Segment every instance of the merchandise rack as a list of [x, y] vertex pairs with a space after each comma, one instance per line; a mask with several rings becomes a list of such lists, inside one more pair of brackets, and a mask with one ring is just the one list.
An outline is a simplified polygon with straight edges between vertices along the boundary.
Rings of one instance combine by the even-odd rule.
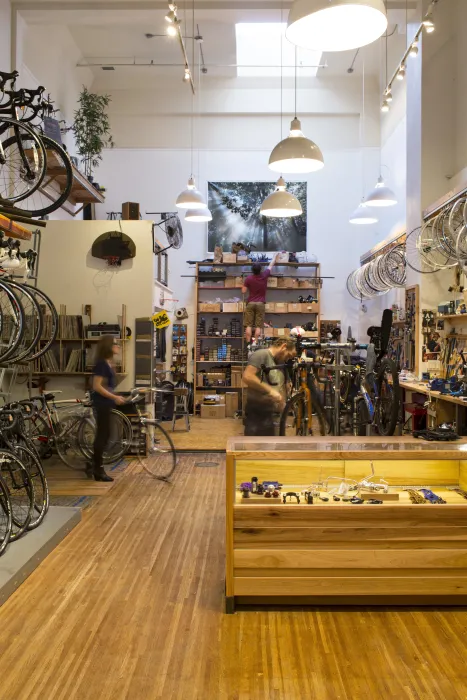
[[[205, 371], [209, 365], [230, 365], [241, 369], [242, 375], [246, 365], [244, 333], [244, 302], [241, 311], [199, 311], [199, 305], [209, 296], [213, 297], [213, 292], [220, 292], [219, 297], [227, 299], [229, 295], [235, 295], [235, 291], [241, 289], [243, 285], [223, 286], [200, 282], [200, 269], [207, 269], [214, 273], [220, 267], [218, 280], [242, 276], [242, 280], [251, 273], [252, 261], [227, 263], [215, 263], [211, 261], [196, 261], [195, 334], [194, 375], [195, 394], [194, 401], [196, 407], [201, 392], [237, 391], [241, 392], [241, 408], [244, 404], [244, 387], [219, 385], [209, 386], [200, 386], [198, 382], [198, 364]], [[317, 304], [314, 302], [312, 311], [266, 311], [265, 316], [284, 317], [284, 323], [302, 324], [305, 317], [311, 317], [317, 326], [316, 338], [320, 338], [320, 299], [322, 282], [319, 263], [276, 263], [271, 274], [272, 278], [290, 277], [300, 280], [309, 280], [309, 285], [298, 287], [268, 287], [267, 294], [271, 303], [290, 303], [294, 301], [290, 294], [299, 295], [303, 292], [316, 291]], [[197, 352], [201, 340], [216, 343], [225, 340], [239, 340], [243, 360], [238, 361], [208, 360], [199, 360]], [[198, 334], [199, 319], [206, 316], [209, 320], [220, 315], [225, 321], [222, 325], [228, 324], [227, 318], [241, 319], [241, 336], [203, 335]], [[270, 262], [261, 262], [261, 266], [268, 267]], [[282, 298], [277, 295], [284, 292]], [[296, 270], [298, 274], [292, 274]]]

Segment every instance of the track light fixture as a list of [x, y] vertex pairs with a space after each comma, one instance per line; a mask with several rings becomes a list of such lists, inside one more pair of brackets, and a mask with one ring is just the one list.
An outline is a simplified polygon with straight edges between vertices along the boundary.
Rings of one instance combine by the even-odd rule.
[[393, 100], [392, 92], [391, 89], [388, 89], [385, 95], [385, 99], [387, 103], [391, 103]]
[[405, 64], [402, 64], [399, 69], [397, 73], [397, 80], [402, 81], [405, 79], [406, 75], [406, 69]]
[[387, 100], [388, 99], [384, 99], [382, 105], [381, 110], [384, 114], [385, 113], [389, 112], [389, 104]]
[[435, 31], [435, 27], [433, 19], [433, 13], [430, 11], [425, 18], [422, 23], [425, 29], [428, 34], [432, 33]]
[[191, 75], [190, 71], [188, 67], [185, 68], [184, 76], [183, 80], [186, 81], [190, 80], [191, 76]]
[[174, 23], [177, 19], [177, 8], [176, 4], [172, 3], [169, 3], [169, 11], [165, 16], [165, 18], [166, 22], [170, 23]]
[[414, 58], [417, 57], [417, 56], [419, 52], [418, 42], [418, 38], [416, 38], [412, 44], [410, 50], [409, 55]]
[[173, 23], [167, 25], [166, 31], [167, 35], [172, 37], [176, 36], [178, 31], [178, 27], [180, 23], [181, 22], [177, 20]]

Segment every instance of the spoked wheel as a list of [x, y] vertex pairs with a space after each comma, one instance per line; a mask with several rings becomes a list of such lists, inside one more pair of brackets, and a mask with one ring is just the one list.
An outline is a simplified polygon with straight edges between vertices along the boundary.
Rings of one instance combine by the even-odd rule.
[[387, 358], [382, 360], [377, 376], [377, 385], [378, 397], [376, 401], [375, 412], [375, 419], [379, 434], [385, 436], [389, 436], [393, 435], [396, 427], [399, 413], [400, 397], [400, 392], [398, 374], [395, 364]]
[[1, 323], [0, 332], [0, 362], [5, 361], [14, 355], [22, 340], [25, 329], [24, 320], [24, 311], [19, 299], [10, 286], [4, 282], [0, 280], [0, 319]]
[[40, 307], [42, 312], [42, 324], [43, 326], [41, 342], [31, 349], [27, 356], [26, 360], [30, 362], [42, 356], [48, 351], [58, 335], [59, 319], [57, 311], [53, 303], [47, 295], [40, 290], [25, 284], [20, 285], [27, 290], [33, 296]]
[[310, 383], [309, 388], [310, 388], [313, 417], [317, 423], [317, 430], [315, 431], [313, 425], [309, 426], [308, 413], [304, 393], [300, 392], [290, 398], [287, 403], [281, 415], [280, 422], [280, 436], [290, 436], [299, 435], [303, 436], [315, 434], [326, 435], [328, 431], [328, 425], [324, 408], [318, 393], [314, 385]]
[[177, 456], [175, 448], [170, 436], [159, 423], [154, 425], [147, 425], [145, 429], [149, 446], [146, 450], [146, 441], [140, 441], [137, 446], [138, 458], [139, 464], [150, 474], [159, 480], [168, 481], [172, 475], [177, 465]]
[[24, 332], [20, 342], [14, 353], [8, 356], [9, 362], [19, 362], [26, 359], [36, 345], [37, 345], [42, 333], [43, 325], [42, 313], [39, 305], [35, 297], [27, 286], [19, 284], [13, 281], [9, 280], [7, 284], [14, 292], [19, 301], [24, 313], [23, 319], [24, 327]]
[[[110, 424], [110, 436], [103, 457], [103, 463], [108, 464], [115, 463], [127, 453], [132, 443], [132, 428], [131, 423], [128, 417], [120, 411], [114, 409], [111, 411]], [[79, 434], [79, 444], [82, 451], [88, 459], [92, 459], [94, 442], [96, 433], [96, 424], [94, 419], [90, 415], [87, 420], [82, 422]]]
[[6, 548], [10, 539], [12, 527], [12, 512], [11, 503], [7, 486], [3, 479], [0, 477], [0, 555], [2, 555]]
[[10, 541], [18, 539], [27, 529], [33, 515], [34, 499], [34, 490], [32, 482], [28, 472], [24, 465], [11, 451], [5, 450], [0, 450], [0, 474], [6, 486], [11, 504], [12, 528], [11, 530]]
[[23, 445], [14, 445], [13, 450], [15, 454], [25, 466], [33, 485], [34, 491], [34, 505], [31, 519], [26, 529], [31, 530], [37, 528], [42, 522], [49, 508], [49, 491], [47, 481], [39, 459], [35, 453]]
[[367, 406], [363, 398], [359, 398], [357, 401], [356, 412], [356, 422], [354, 426], [354, 435], [359, 436], [365, 436], [367, 426], [370, 422], [368, 410]]
[[47, 454], [51, 454], [52, 450], [52, 440], [51, 431], [48, 425], [42, 416], [36, 414], [31, 419], [26, 422], [28, 432], [27, 434], [40, 458], [44, 459]]
[[92, 420], [81, 412], [74, 414], [73, 413], [60, 417], [59, 432], [55, 440], [55, 446], [60, 459], [69, 467], [76, 470], [85, 470], [87, 465], [88, 460], [80, 445], [79, 436], [82, 429], [82, 423]]
[[39, 188], [44, 178], [47, 165], [45, 147], [41, 140], [30, 127], [22, 123], [2, 115], [0, 122], [1, 138], [4, 156], [0, 161], [0, 199], [12, 204], [17, 204], [29, 196]]

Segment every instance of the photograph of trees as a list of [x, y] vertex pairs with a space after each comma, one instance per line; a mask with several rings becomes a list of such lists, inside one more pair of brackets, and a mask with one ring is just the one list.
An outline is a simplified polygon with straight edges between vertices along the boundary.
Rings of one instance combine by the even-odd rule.
[[283, 250], [290, 252], [306, 251], [307, 191], [307, 182], [287, 183], [287, 189], [297, 197], [301, 204], [304, 213], [300, 216], [285, 219], [279, 218], [269, 218], [260, 215], [260, 207], [265, 198], [275, 190], [275, 182], [208, 182], [208, 206], [212, 214], [212, 220], [208, 225], [208, 252], [213, 252], [216, 245], [221, 247], [226, 252], [231, 250], [232, 243], [252, 244], [258, 252], [271, 252]]

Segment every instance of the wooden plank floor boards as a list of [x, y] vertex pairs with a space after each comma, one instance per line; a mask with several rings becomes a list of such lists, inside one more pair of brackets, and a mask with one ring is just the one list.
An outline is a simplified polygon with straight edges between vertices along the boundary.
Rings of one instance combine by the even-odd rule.
[[0, 700], [464, 700], [467, 696], [467, 611], [460, 609], [281, 609], [241, 611], [230, 617], [223, 614], [224, 568], [224, 464], [219, 456], [220, 467], [194, 468], [199, 455], [183, 456], [173, 484], [168, 485], [154, 480], [135, 464], [130, 466], [108, 494], [83, 514], [83, 521], [0, 609]]
[[177, 427], [175, 432], [171, 432], [171, 423], [163, 423], [163, 425], [169, 432], [174, 442], [176, 448], [182, 450], [215, 450], [224, 452], [226, 448], [226, 443], [228, 438], [238, 436], [242, 436], [244, 431], [243, 423], [241, 419], [228, 418], [222, 419], [208, 419], [197, 416], [190, 416], [190, 422], [191, 428], [188, 432], [181, 430], [184, 424], [181, 420], [176, 423]]

